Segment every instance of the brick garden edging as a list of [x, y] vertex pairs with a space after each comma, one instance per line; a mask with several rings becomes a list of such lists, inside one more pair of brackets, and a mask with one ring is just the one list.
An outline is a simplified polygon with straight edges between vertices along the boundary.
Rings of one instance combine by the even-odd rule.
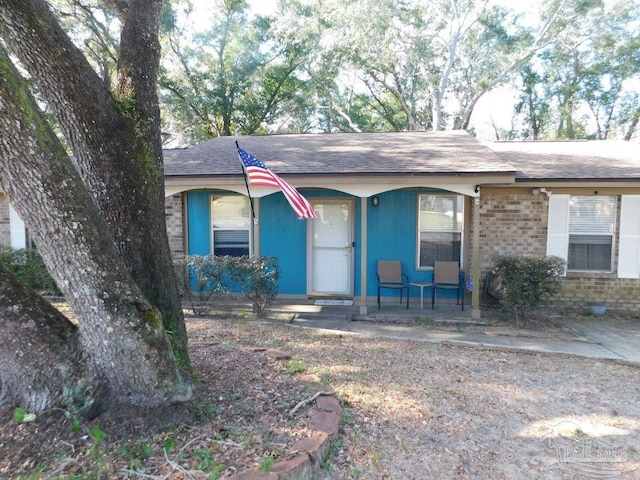
[[[308, 478], [314, 478], [322, 460], [328, 455], [333, 441], [337, 438], [342, 412], [342, 408], [337, 398], [333, 395], [320, 395], [314, 401], [315, 405], [310, 412], [309, 428], [314, 431], [311, 436], [300, 439], [293, 444], [292, 449], [300, 451], [300, 454], [290, 459], [274, 463], [269, 473], [254, 468], [246, 470], [225, 478], [224, 480], [296, 480]], [[272, 349], [258, 347], [248, 349], [254, 352], [261, 352], [277, 360], [288, 360], [292, 357], [284, 352]], [[326, 386], [318, 385], [317, 391], [330, 391]]]

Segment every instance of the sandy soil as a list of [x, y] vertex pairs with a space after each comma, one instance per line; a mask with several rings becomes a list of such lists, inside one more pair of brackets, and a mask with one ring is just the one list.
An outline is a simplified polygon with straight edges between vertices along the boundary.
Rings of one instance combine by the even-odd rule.
[[[309, 381], [320, 380], [332, 387], [344, 405], [341, 433], [317, 479], [511, 479], [640, 478], [640, 368], [577, 358], [489, 351], [405, 341], [332, 334], [292, 327], [281, 321], [209, 318], [188, 321], [193, 363], [199, 381], [197, 398], [188, 404], [150, 411], [121, 409], [75, 427], [62, 411], [48, 411], [26, 425], [13, 422], [13, 409], [0, 409], [0, 478], [219, 478], [251, 466], [268, 471], [273, 462], [296, 454], [289, 448], [296, 439], [307, 434], [305, 407], [292, 417], [287, 412], [313, 390]], [[295, 362], [277, 361], [247, 346], [275, 348], [289, 352]]]

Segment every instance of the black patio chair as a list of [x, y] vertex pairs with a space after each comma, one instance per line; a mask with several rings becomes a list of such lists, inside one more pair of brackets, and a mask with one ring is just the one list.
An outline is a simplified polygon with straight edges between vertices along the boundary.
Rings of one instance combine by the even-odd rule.
[[432, 309], [434, 309], [438, 290], [456, 290], [456, 305], [460, 305], [460, 297], [462, 297], [462, 310], [464, 310], [464, 281], [461, 280], [459, 263], [455, 261], [434, 261], [434, 274], [432, 290]]
[[402, 272], [402, 268], [401, 261], [397, 260], [379, 260], [377, 266], [377, 275], [378, 279], [377, 298], [378, 307], [380, 310], [380, 297], [381, 289], [391, 289], [400, 291], [400, 304], [403, 300], [403, 290], [406, 289], [406, 308], [409, 309], [409, 279], [407, 275]]

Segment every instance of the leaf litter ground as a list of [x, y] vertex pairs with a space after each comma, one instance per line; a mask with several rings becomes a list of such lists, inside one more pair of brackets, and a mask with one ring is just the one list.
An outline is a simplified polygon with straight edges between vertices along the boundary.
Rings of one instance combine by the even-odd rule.
[[[81, 425], [76, 433], [70, 420], [58, 409], [43, 413], [32, 423], [15, 424], [12, 409], [0, 409], [0, 478], [145, 478], [182, 479], [219, 478], [250, 467], [268, 470], [273, 462], [296, 455], [290, 445], [307, 434], [307, 407], [290, 416], [288, 410], [314, 391], [309, 379], [321, 380], [335, 390], [344, 406], [340, 436], [316, 479], [519, 479], [523, 478], [560, 479], [611, 477], [640, 479], [640, 368], [587, 359], [493, 351], [324, 332], [288, 326], [284, 320], [262, 321], [220, 317], [188, 320], [191, 355], [198, 382], [197, 397], [187, 404], [149, 410], [128, 408], [114, 411]], [[288, 371], [286, 363], [247, 348], [255, 345], [287, 351], [297, 362]], [[562, 335], [560, 331], [529, 325], [535, 335]]]

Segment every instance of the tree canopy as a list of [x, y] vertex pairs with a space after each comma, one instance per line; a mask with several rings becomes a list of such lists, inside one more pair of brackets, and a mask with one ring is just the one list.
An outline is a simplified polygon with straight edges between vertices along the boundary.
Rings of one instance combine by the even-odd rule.
[[162, 99], [167, 108], [166, 125], [177, 132], [192, 131], [191, 143], [218, 135], [257, 133], [464, 129], [474, 132], [478, 124], [473, 119], [480, 99], [489, 92], [506, 87], [519, 91], [521, 99], [504, 108], [512, 108], [512, 128], [493, 131], [498, 138], [632, 138], [635, 132], [640, 74], [637, 49], [640, 38], [640, 15], [629, 3], [568, 0], [527, 4], [527, 10], [508, 7], [503, 2], [459, 0], [430, 2], [428, 6], [416, 0], [316, 1], [285, 0], [270, 17], [251, 17], [247, 2], [218, 2], [213, 8], [215, 22], [198, 32], [180, 30], [180, 61], [176, 61], [176, 40], [166, 60], [179, 67], [166, 72]]
[[[496, 0], [473, 1], [469, 0], [422, 2], [415, 0], [315, 1], [281, 0], [268, 16], [255, 16], [246, 0], [219, 0], [208, 3], [172, 0], [163, 13], [161, 39], [163, 51], [159, 81], [165, 140], [170, 145], [193, 144], [219, 135], [306, 132], [464, 129], [473, 133], [484, 128], [479, 107], [487, 93], [507, 89], [518, 92], [518, 98], [502, 108], [511, 111], [511, 125], [494, 125], [489, 132], [492, 137], [531, 139], [581, 138], [634, 138], [638, 119], [640, 15], [629, 2], [593, 0], [541, 1], [513, 7]], [[57, 0], [64, 22], [102, 77], [114, 71], [116, 18], [95, 1]]]

